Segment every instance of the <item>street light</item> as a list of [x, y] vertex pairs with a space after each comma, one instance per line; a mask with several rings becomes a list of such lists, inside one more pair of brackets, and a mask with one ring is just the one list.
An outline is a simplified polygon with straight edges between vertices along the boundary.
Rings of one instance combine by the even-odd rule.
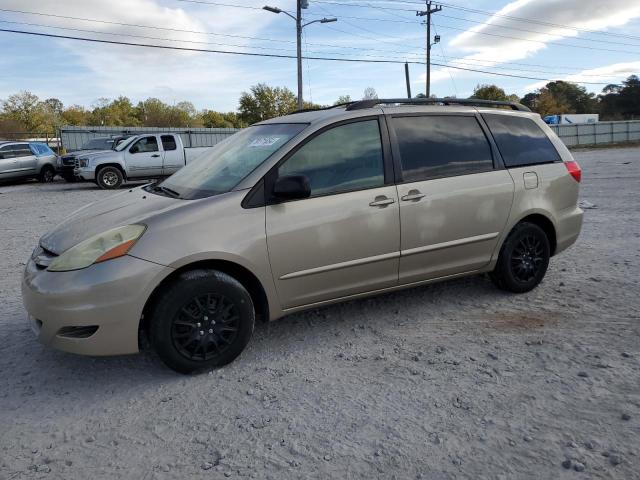
[[308, 2], [305, 0], [297, 0], [296, 17], [278, 7], [264, 6], [263, 9], [272, 13], [278, 14], [283, 13], [291, 18], [296, 22], [297, 44], [297, 71], [298, 93], [298, 110], [303, 110], [303, 95], [302, 72], [302, 60], [301, 43], [302, 29], [305, 27], [314, 23], [330, 23], [335, 22], [339, 19], [333, 17], [318, 19], [302, 24], [302, 19], [301, 10], [308, 7]]

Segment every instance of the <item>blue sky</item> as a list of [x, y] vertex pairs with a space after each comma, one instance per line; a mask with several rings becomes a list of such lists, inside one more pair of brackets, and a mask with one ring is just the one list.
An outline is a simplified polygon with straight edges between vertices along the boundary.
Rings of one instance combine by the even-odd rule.
[[[640, 73], [640, 0], [564, 0], [470, 1], [455, 0], [443, 3], [443, 10], [435, 15], [433, 34], [440, 34], [442, 41], [432, 49], [434, 63], [532, 78], [503, 77], [436, 66], [432, 68], [432, 94], [469, 96], [477, 84], [494, 83], [519, 96], [544, 84], [546, 79], [567, 79], [582, 82], [590, 91], [599, 92], [606, 83], [619, 83], [631, 73]], [[199, 109], [236, 110], [239, 94], [258, 82], [297, 89], [295, 60], [187, 52], [99, 44], [0, 32], [0, 99], [21, 90], [29, 90], [42, 98], [57, 97], [66, 104], [92, 105], [100, 97], [128, 96], [135, 102], [152, 96], [169, 103], [189, 100]], [[93, 38], [198, 48], [295, 55], [295, 27], [292, 19], [259, 9], [266, 3], [294, 12], [294, 0], [30, 0], [0, 0], [0, 28]], [[414, 12], [425, 7], [419, 0], [309, 0], [309, 8], [303, 12], [307, 21], [327, 16], [339, 18], [337, 23], [309, 25], [305, 30], [303, 52], [308, 55], [366, 59], [424, 60], [425, 29]], [[305, 99], [328, 105], [344, 94], [358, 100], [366, 87], [374, 87], [381, 97], [397, 97], [406, 95], [403, 64], [351, 63], [305, 60], [303, 66]], [[424, 65], [410, 65], [413, 94], [425, 90]]]

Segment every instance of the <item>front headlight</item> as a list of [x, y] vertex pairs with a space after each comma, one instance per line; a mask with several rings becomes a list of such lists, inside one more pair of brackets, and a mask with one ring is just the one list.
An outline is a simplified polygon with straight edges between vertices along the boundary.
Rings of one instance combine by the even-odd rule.
[[79, 158], [79, 165], [81, 168], [85, 168], [89, 166], [89, 159], [85, 158], [81, 158], [80, 160]]
[[47, 269], [48, 271], [61, 272], [82, 269], [101, 262], [123, 256], [129, 251], [146, 230], [146, 226], [134, 224], [115, 228], [94, 236], [72, 247], [53, 260]]

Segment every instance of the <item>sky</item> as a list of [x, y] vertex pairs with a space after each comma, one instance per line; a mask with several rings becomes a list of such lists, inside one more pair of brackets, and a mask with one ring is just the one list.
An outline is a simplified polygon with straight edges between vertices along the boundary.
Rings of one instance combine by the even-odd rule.
[[[442, 10], [433, 15], [432, 37], [437, 34], [442, 41], [432, 47], [431, 93], [440, 96], [468, 97], [478, 84], [495, 84], [521, 96], [545, 85], [548, 81], [563, 79], [582, 83], [589, 91], [599, 93], [606, 84], [622, 82], [629, 74], [640, 74], [640, 0], [515, 0], [454, 0], [442, 3]], [[43, 98], [57, 97], [66, 105], [78, 104], [89, 108], [100, 98], [129, 97], [134, 103], [152, 96], [171, 104], [190, 100], [199, 109], [236, 111], [240, 94], [259, 82], [297, 91], [296, 58], [275, 58], [147, 48], [0, 32], [0, 100], [25, 89]], [[275, 14], [261, 9], [265, 3], [295, 13], [295, 0], [0, 0], [0, 28], [67, 36], [188, 48], [291, 56], [295, 57], [295, 22], [283, 13]], [[403, 61], [424, 62], [426, 29], [415, 11], [427, 8], [420, 0], [309, 0], [309, 7], [303, 11], [305, 22], [332, 16], [339, 21], [325, 24], [315, 23], [304, 27], [303, 56], [392, 61], [397, 63], [376, 63], [303, 60], [304, 99], [328, 105], [344, 94], [358, 100], [366, 87], [373, 87], [380, 97], [406, 97]], [[410, 69], [412, 95], [425, 91], [425, 65], [412, 63]]]

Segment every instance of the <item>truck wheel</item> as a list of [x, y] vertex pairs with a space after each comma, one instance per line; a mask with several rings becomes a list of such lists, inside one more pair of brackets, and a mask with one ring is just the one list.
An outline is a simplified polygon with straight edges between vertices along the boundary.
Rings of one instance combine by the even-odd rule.
[[109, 166], [101, 168], [97, 173], [96, 176], [96, 182], [100, 188], [105, 189], [116, 189], [120, 187], [123, 182], [123, 176], [121, 171], [116, 167]]
[[234, 278], [224, 273], [213, 270], [198, 269], [183, 273], [164, 288], [161, 294], [154, 296], [157, 300], [150, 310], [150, 339], [154, 348], [164, 363], [172, 369], [180, 373], [186, 373], [205, 368], [219, 367], [228, 364], [238, 357], [250, 340], [254, 329], [255, 313], [251, 297], [245, 288]]
[[55, 176], [55, 172], [54, 168], [49, 165], [44, 165], [46, 166], [43, 166], [38, 177], [38, 180], [43, 183], [48, 183], [53, 182]]
[[494, 271], [490, 273], [490, 278], [498, 288], [515, 293], [522, 293], [530, 291], [541, 282], [547, 271], [550, 255], [550, 244], [545, 232], [537, 225], [527, 222], [523, 222], [516, 225], [508, 236], [503, 245]]

